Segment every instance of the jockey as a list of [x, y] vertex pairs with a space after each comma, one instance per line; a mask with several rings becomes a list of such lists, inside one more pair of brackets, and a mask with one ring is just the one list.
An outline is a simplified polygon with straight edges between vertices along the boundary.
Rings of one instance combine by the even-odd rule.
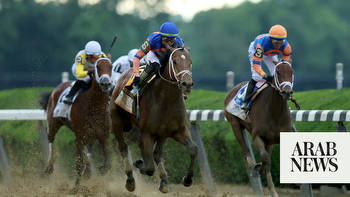
[[[89, 74], [90, 73], [94, 71], [95, 67], [95, 63], [98, 59], [102, 57], [106, 58], [107, 56], [101, 51], [101, 47], [99, 43], [96, 41], [90, 41], [85, 45], [85, 49], [78, 52], [75, 58], [75, 62], [72, 66], [72, 71], [73, 75], [77, 80], [67, 95], [64, 97], [63, 102], [66, 104], [71, 104], [73, 103], [73, 99], [75, 95], [81, 87], [85, 84], [89, 84], [92, 78]], [[108, 54], [108, 58], [110, 58], [110, 54]]]
[[[257, 81], [264, 79], [269, 82], [272, 82], [273, 77], [275, 70], [276, 65], [278, 62], [278, 55], [282, 53], [282, 59], [287, 61], [292, 62], [291, 55], [292, 51], [291, 47], [287, 41], [287, 32], [285, 28], [281, 25], [278, 24], [271, 27], [268, 34], [263, 34], [256, 37], [254, 41], [250, 44], [248, 52], [251, 66], [252, 78], [249, 82], [246, 92], [245, 98], [242, 107], [245, 111], [248, 107], [249, 101], [252, 96], [253, 90]], [[261, 67], [261, 63], [263, 60], [269, 70], [270, 75], [266, 74]]]
[[[135, 77], [131, 93], [136, 94], [139, 88], [139, 83], [145, 79], [153, 73], [154, 73], [161, 67], [159, 58], [163, 56], [169, 49], [175, 48], [184, 47], [184, 44], [181, 38], [178, 36], [179, 32], [177, 27], [175, 23], [169, 22], [164, 22], [160, 28], [160, 32], [155, 32], [150, 35], [137, 52], [134, 58], [134, 63], [133, 70]], [[140, 77], [139, 71], [140, 59], [144, 57], [145, 55], [145, 61], [147, 65], [144, 71]]]
[[[112, 82], [114, 86], [115, 86], [121, 74], [126, 71], [130, 68], [133, 67], [133, 60], [138, 50], [139, 49], [131, 49], [128, 53], [128, 55], [126, 55], [119, 57], [113, 64], [112, 71]], [[145, 64], [144, 59], [141, 59], [140, 64], [143, 65]]]

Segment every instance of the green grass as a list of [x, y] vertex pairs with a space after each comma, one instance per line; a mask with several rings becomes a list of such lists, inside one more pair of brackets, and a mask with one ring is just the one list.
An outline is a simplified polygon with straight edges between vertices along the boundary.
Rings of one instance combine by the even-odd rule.
[[[240, 148], [234, 137], [232, 130], [227, 122], [220, 122], [208, 121], [199, 123], [201, 133], [205, 146], [212, 171], [216, 181], [228, 183], [244, 183], [248, 181], [242, 157]], [[7, 152], [9, 157], [10, 163], [22, 166], [22, 172], [25, 173], [33, 169], [32, 165], [41, 172], [44, 167], [45, 162], [43, 159], [40, 146], [38, 142], [37, 121], [2, 121], [0, 124], [0, 132], [4, 139]], [[303, 110], [322, 109], [334, 110], [339, 109], [349, 110], [350, 106], [350, 89], [346, 88], [342, 90], [319, 90], [294, 93], [294, 95]], [[38, 109], [37, 99], [41, 91], [46, 90], [51, 90], [54, 88], [25, 88], [0, 91], [0, 109]], [[189, 163], [189, 158], [187, 150], [181, 145], [170, 139], [165, 147], [164, 153], [165, 159], [165, 164], [169, 173], [169, 178], [171, 182], [179, 182], [184, 174]], [[73, 176], [75, 156], [75, 151], [74, 134], [65, 127], [58, 132], [55, 142], [55, 149], [58, 150], [58, 164]], [[223, 109], [226, 92], [222, 92], [203, 90], [193, 90], [186, 102], [187, 109]], [[298, 131], [336, 131], [336, 123], [332, 122], [296, 122], [295, 124]], [[272, 165], [272, 172], [275, 182], [279, 183], [279, 151], [278, 146], [275, 147]], [[198, 177], [199, 171], [197, 164], [195, 173]], [[293, 103], [290, 103], [291, 108], [294, 109]], [[349, 128], [349, 122], [345, 125]], [[132, 150], [137, 150], [134, 146]]]

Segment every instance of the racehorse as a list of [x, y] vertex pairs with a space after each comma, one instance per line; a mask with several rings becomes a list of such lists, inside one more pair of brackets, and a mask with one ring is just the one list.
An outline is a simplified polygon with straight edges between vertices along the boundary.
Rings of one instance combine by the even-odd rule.
[[52, 147], [56, 134], [61, 126], [65, 125], [72, 130], [75, 134], [76, 139], [77, 155], [76, 165], [77, 177], [75, 185], [79, 186], [81, 177], [84, 171], [84, 176], [90, 177], [91, 173], [90, 165], [86, 153], [85, 146], [91, 144], [96, 138], [102, 146], [104, 157], [104, 164], [100, 168], [101, 172], [103, 173], [111, 167], [110, 160], [109, 140], [110, 132], [110, 118], [108, 108], [109, 91], [112, 87], [111, 74], [112, 65], [110, 60], [106, 58], [101, 58], [96, 61], [94, 71], [90, 72], [91, 79], [91, 87], [86, 91], [78, 95], [73, 104], [71, 110], [70, 119], [53, 117], [55, 107], [61, 94], [72, 82], [65, 82], [58, 85], [51, 93], [43, 94], [40, 102], [43, 109], [47, 111], [48, 130], [49, 150], [49, 162], [45, 172], [51, 174], [54, 169], [54, 156]]
[[[268, 188], [273, 197], [277, 197], [278, 195], [275, 189], [270, 171], [271, 163], [271, 154], [274, 144], [279, 144], [280, 136], [280, 132], [292, 132], [292, 126], [289, 107], [286, 101], [292, 98], [293, 78], [293, 70], [290, 63], [286, 61], [281, 61], [276, 66], [274, 79], [274, 83], [271, 84], [260, 93], [254, 100], [248, 116], [249, 120], [243, 120], [233, 115], [226, 110], [227, 106], [237, 93], [247, 82], [243, 82], [234, 87], [232, 91], [227, 96], [225, 100], [225, 117], [231, 125], [234, 134], [242, 149], [243, 155], [247, 161], [248, 166], [251, 170], [260, 169], [260, 172], [266, 172]], [[243, 137], [243, 133], [244, 128], [248, 130], [252, 137], [253, 143], [260, 153], [262, 161], [262, 165], [254, 162], [250, 156], [248, 147]]]
[[[161, 180], [159, 190], [164, 193], [168, 192], [168, 185], [167, 174], [163, 162], [163, 146], [169, 136], [184, 145], [189, 149], [191, 160], [187, 174], [183, 179], [184, 186], [190, 186], [192, 182], [194, 162], [197, 154], [197, 146], [192, 140], [189, 130], [186, 125], [186, 110], [185, 106], [184, 95], [189, 94], [193, 85], [192, 76], [192, 61], [190, 57], [188, 49], [184, 48], [170, 49], [171, 54], [164, 58], [163, 67], [158, 70], [158, 77], [152, 81], [144, 92], [140, 99], [140, 117], [138, 120], [136, 116], [126, 111], [118, 105], [112, 102], [110, 106], [110, 111], [112, 122], [112, 130], [118, 142], [118, 147], [124, 162], [124, 168], [127, 178], [125, 187], [129, 191], [134, 191], [136, 187], [131, 165], [128, 156], [128, 146], [125, 141], [123, 132], [136, 132], [134, 128], [140, 132], [139, 145], [142, 155], [143, 160], [139, 160], [133, 164], [139, 169], [142, 174], [152, 176], [155, 170], [154, 161], [160, 173]], [[127, 82], [133, 73], [131, 68], [120, 77], [112, 95], [113, 102], [121, 92]]]

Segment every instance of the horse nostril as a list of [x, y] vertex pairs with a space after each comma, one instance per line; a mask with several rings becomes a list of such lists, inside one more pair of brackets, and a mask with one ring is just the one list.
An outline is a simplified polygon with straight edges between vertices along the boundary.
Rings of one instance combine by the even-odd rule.
[[191, 87], [195, 86], [194, 85], [193, 81], [191, 84]]

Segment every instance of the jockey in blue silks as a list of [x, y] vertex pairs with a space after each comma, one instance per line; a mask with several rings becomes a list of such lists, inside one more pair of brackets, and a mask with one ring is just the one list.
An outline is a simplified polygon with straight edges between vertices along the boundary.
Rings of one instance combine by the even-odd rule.
[[[184, 47], [184, 44], [181, 38], [178, 36], [179, 32], [177, 27], [175, 23], [169, 22], [164, 22], [160, 28], [160, 32], [155, 32], [151, 34], [141, 46], [137, 52], [133, 60], [133, 71], [135, 78], [133, 84], [133, 88], [131, 92], [134, 94], [138, 91], [140, 81], [142, 81], [153, 74], [161, 67], [159, 58], [164, 55], [167, 50], [174, 48]], [[140, 77], [139, 69], [140, 61], [145, 55], [145, 60], [147, 65], [144, 71]]]

